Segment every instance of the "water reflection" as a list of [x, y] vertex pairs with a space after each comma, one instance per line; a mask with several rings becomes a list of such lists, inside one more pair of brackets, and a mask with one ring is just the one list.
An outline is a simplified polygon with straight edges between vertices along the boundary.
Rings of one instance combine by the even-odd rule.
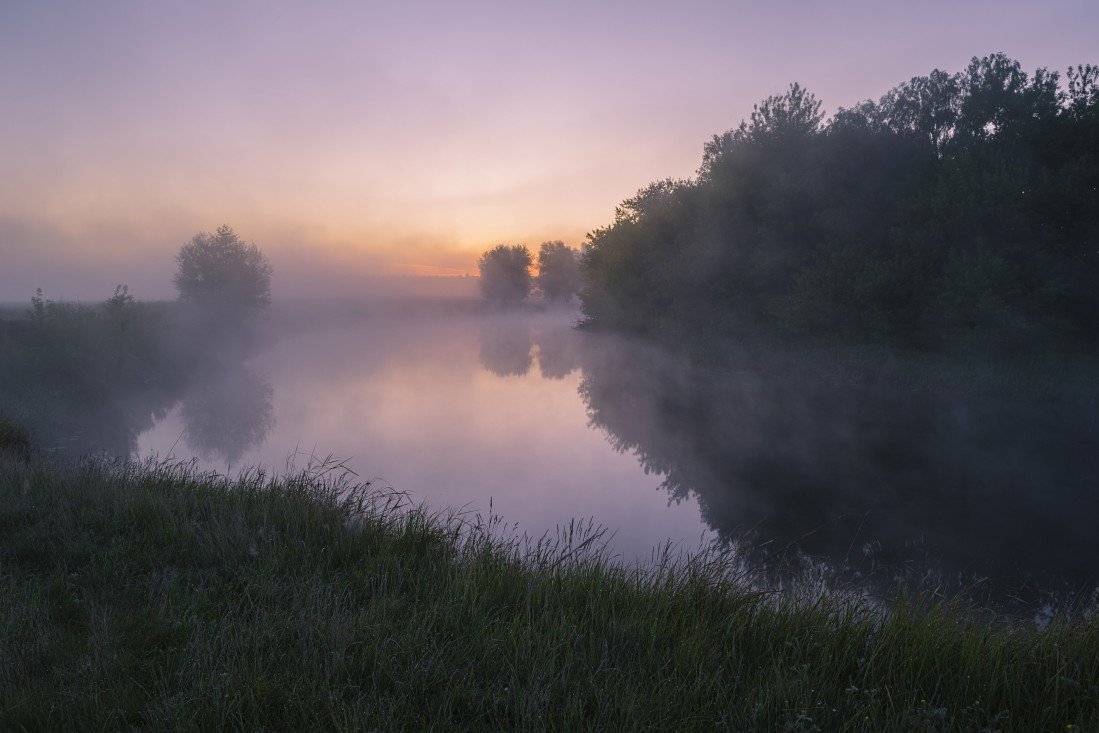
[[[104, 453], [117, 456], [133, 456], [138, 453], [139, 437], [164, 420], [178, 406], [185, 424], [184, 435], [188, 449], [205, 457], [232, 461], [263, 441], [273, 423], [273, 388], [269, 381], [244, 365], [244, 355], [228, 349], [221, 353], [187, 361], [164, 356], [162, 360], [173, 362], [174, 368], [139, 372], [120, 362], [128, 355], [119, 351], [118, 363], [99, 372], [88, 368], [72, 374], [60, 374], [38, 367], [34, 352], [7, 351], [0, 359], [0, 413], [31, 431], [33, 442], [48, 452], [73, 457], [91, 453]], [[86, 359], [76, 363], [98, 365], [97, 361]]]
[[874, 560], [919, 573], [931, 566], [941, 573], [1039, 579], [1063, 578], [1077, 584], [1095, 578], [1099, 544], [1095, 521], [1099, 514], [1099, 421], [1092, 403], [1071, 388], [1057, 394], [1014, 394], [1011, 390], [969, 387], [919, 390], [863, 378], [852, 380], [849, 373], [757, 354], [721, 371], [693, 368], [652, 349], [620, 342], [611, 348], [602, 336], [597, 348], [584, 348], [581, 390], [593, 427], [603, 431], [615, 450], [633, 452], [646, 471], [663, 477], [661, 485], [673, 500], [696, 497], [704, 519], [727, 541], [751, 531], [759, 544], [773, 549], [795, 543], [801, 550], [849, 566]]
[[105, 453], [122, 456], [132, 455], [138, 446], [138, 436], [164, 418], [174, 404], [170, 396], [159, 390], [139, 389], [123, 394], [104, 391], [86, 395], [36, 386], [14, 394], [4, 395], [1, 412], [29, 430], [35, 444], [50, 452], [75, 456], [91, 453]]
[[1079, 586], [1095, 576], [1099, 540], [1093, 526], [1099, 511], [1099, 429], [1094, 382], [1081, 388], [1072, 380], [1042, 393], [958, 381], [958, 386], [919, 388], [852, 372], [843, 365], [764, 352], [730, 354], [731, 364], [721, 370], [694, 368], [657, 350], [608, 336], [576, 332], [568, 315], [364, 319], [351, 326], [289, 333], [252, 356], [210, 348], [215, 356], [158, 380], [128, 376], [156, 372], [114, 370], [115, 379], [91, 373], [79, 383], [52, 375], [12, 352], [0, 352], [0, 384], [20, 387], [0, 391], [0, 410], [36, 417], [42, 444], [77, 452], [200, 454], [204, 467], [225, 470], [225, 462], [280, 468], [297, 446], [353, 459], [355, 469], [387, 481], [434, 506], [490, 506], [536, 536], [574, 518], [591, 516], [615, 532], [614, 549], [628, 561], [645, 557], [668, 537], [693, 548], [706, 525], [727, 542], [751, 532], [760, 557], [769, 562], [789, 545], [849, 567], [885, 564], [917, 573], [929, 567], [954, 574], [1066, 579]]
[[18, 388], [0, 393], [0, 413], [29, 429], [35, 444], [50, 452], [77, 456], [98, 451], [121, 456], [131, 455], [136, 449], [139, 435], [164, 418], [178, 399], [171, 386], [134, 384], [128, 390], [103, 381], [89, 388], [73, 380], [62, 382], [44, 379], [22, 380]]
[[541, 323], [537, 331], [537, 342], [538, 364], [541, 376], [546, 379], [560, 380], [565, 378], [579, 367], [579, 357], [577, 339], [579, 335], [573, 329], [562, 328], [562, 323]]
[[479, 359], [486, 370], [498, 377], [525, 376], [533, 364], [531, 353], [533, 345], [533, 330], [530, 322], [522, 318], [491, 319], [481, 325]]
[[182, 401], [181, 414], [185, 426], [184, 437], [189, 448], [207, 460], [235, 462], [246, 452], [262, 443], [273, 425], [273, 389], [271, 384], [255, 372], [238, 363], [229, 367], [209, 371], [196, 380]]

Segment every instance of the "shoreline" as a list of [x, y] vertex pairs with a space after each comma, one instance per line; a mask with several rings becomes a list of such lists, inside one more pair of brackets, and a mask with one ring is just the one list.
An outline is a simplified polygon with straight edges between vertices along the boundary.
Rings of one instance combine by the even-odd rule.
[[901, 603], [879, 616], [827, 597], [796, 603], [769, 592], [749, 592], [713, 557], [688, 560], [645, 575], [584, 552], [592, 546], [581, 532], [562, 544], [522, 548], [491, 524], [400, 504], [400, 495], [354, 484], [323, 466], [277, 481], [255, 472], [231, 480], [174, 466], [87, 459], [72, 466], [9, 453], [0, 458], [0, 563], [4, 585], [0, 719], [6, 727], [295, 728], [677, 728], [893, 730], [924, 726], [1020, 730], [1099, 726], [1099, 626], [1095, 618], [1053, 623], [1039, 631], [981, 622], [947, 604]]

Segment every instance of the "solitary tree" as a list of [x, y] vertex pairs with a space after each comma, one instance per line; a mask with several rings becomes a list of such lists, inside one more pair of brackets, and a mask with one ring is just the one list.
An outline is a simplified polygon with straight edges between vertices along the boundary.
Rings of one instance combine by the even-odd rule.
[[536, 283], [546, 299], [552, 301], [568, 301], [579, 289], [578, 252], [559, 241], [550, 241], [541, 244], [538, 256], [538, 272]]
[[271, 267], [267, 259], [255, 245], [241, 240], [231, 227], [223, 224], [213, 235], [202, 231], [184, 245], [176, 257], [179, 269], [173, 280], [178, 291], [180, 300], [219, 314], [238, 319], [263, 313], [269, 308]]
[[487, 299], [501, 303], [518, 303], [528, 298], [532, 285], [531, 267], [534, 260], [529, 250], [525, 245], [497, 245], [483, 254], [479, 261], [480, 285], [483, 296]]

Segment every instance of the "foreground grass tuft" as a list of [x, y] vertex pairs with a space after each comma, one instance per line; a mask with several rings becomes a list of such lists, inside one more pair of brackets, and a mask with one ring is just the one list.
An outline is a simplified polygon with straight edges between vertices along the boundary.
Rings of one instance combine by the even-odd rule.
[[346, 485], [321, 469], [276, 482], [254, 473], [232, 481], [177, 467], [91, 461], [72, 467], [0, 456], [0, 729], [513, 729], [921, 730], [1099, 730], [1099, 624], [1093, 619], [1031, 631], [986, 624], [951, 609], [902, 604], [885, 615], [826, 598], [813, 602], [746, 590], [719, 555], [673, 562], [647, 573], [617, 566], [590, 552], [584, 534], [530, 547], [508, 539], [494, 525], [406, 506], [399, 495]]

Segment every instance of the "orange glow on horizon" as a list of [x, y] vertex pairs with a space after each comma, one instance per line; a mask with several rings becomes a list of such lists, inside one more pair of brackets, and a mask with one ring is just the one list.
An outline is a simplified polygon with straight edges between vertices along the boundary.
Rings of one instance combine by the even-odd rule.
[[428, 264], [395, 262], [391, 264], [395, 271], [395, 275], [408, 276], [441, 278], [448, 277], [470, 277], [478, 274], [477, 270], [471, 271], [467, 269]]

